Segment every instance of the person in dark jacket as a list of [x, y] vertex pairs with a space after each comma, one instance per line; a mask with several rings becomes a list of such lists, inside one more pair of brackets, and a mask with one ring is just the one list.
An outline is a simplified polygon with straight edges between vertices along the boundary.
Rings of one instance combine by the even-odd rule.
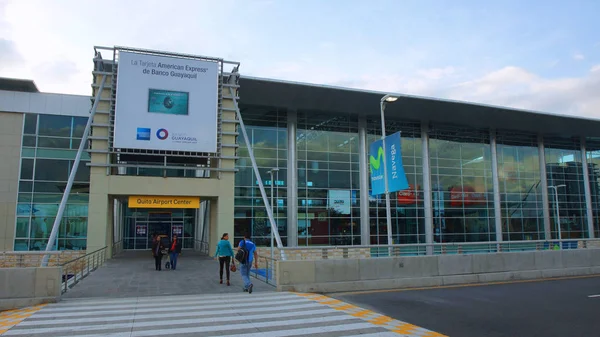
[[161, 271], [161, 262], [163, 254], [162, 253], [163, 246], [162, 246], [160, 241], [160, 237], [155, 234], [153, 235], [152, 248], [152, 253], [154, 257], [155, 261], [155, 265], [156, 271]]
[[169, 246], [169, 251], [171, 263], [171, 268], [172, 270], [176, 270], [177, 264], [177, 260], [178, 256], [181, 252], [182, 246], [181, 242], [178, 238], [176, 234], [174, 234]]

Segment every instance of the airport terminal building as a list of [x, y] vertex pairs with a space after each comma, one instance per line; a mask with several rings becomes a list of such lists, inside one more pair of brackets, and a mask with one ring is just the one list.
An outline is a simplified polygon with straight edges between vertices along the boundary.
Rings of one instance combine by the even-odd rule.
[[[151, 233], [181, 236], [186, 249], [207, 241], [211, 251], [223, 232], [234, 233], [236, 241], [246, 232], [261, 246], [270, 245], [270, 224], [258, 184], [262, 178], [284, 246], [314, 246], [387, 244], [385, 198], [371, 195], [368, 155], [369, 144], [381, 137], [380, 100], [385, 93], [237, 76], [239, 64], [218, 59], [117, 47], [96, 49], [91, 76], [91, 96], [40, 93], [32, 80], [0, 79], [0, 250], [45, 250], [91, 111], [95, 109], [89, 136], [67, 200], [55, 245], [58, 250], [93, 250], [118, 243], [128, 250], [149, 249]], [[392, 238], [396, 244], [423, 243], [516, 241], [600, 237], [600, 120], [595, 120], [427, 98], [399, 95], [399, 99], [386, 107], [386, 134], [401, 132], [401, 156], [410, 189], [391, 194]], [[244, 124], [261, 178], [255, 174], [242, 130]], [[243, 119], [237, 119], [236, 107]]]

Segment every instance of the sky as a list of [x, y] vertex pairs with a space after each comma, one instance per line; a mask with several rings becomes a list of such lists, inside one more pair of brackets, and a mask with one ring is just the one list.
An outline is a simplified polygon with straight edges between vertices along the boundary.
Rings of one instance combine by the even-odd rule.
[[91, 95], [93, 46], [125, 46], [217, 57], [240, 62], [242, 75], [466, 101], [600, 119], [600, 1], [512, 0], [211, 0], [168, 1], [139, 0], [0, 0], [0, 77], [33, 79], [41, 91], [72, 94]]

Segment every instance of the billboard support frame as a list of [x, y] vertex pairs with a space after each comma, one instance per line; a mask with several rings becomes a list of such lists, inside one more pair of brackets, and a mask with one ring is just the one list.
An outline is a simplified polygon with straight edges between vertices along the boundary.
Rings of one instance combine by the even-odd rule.
[[[129, 155], [182, 157], [204, 159], [206, 163], [197, 165], [197, 169], [206, 169], [210, 166], [215, 178], [220, 178], [221, 171], [229, 171], [221, 168], [223, 160], [235, 160], [235, 157], [222, 155], [224, 149], [234, 146], [227, 141], [223, 142], [224, 137], [231, 133], [222, 131], [226, 125], [239, 122], [233, 120], [223, 119], [223, 112], [229, 110], [222, 107], [224, 89], [231, 87], [238, 88], [239, 84], [226, 84], [227, 79], [232, 73], [232, 68], [239, 67], [240, 62], [227, 60], [216, 57], [189, 54], [121, 46], [94, 46], [96, 56], [94, 60], [113, 67], [100, 72], [95, 70], [96, 75], [113, 75], [113, 81], [111, 95], [109, 99], [111, 105], [109, 111], [99, 111], [98, 113], [109, 115], [109, 120], [107, 124], [98, 127], [108, 127], [108, 134], [106, 138], [108, 146], [106, 153], [106, 164], [96, 164], [107, 168], [107, 175], [111, 174], [111, 167], [121, 167], [121, 162], [119, 158], [123, 155]], [[114, 146], [115, 118], [116, 85], [117, 71], [119, 67], [119, 51], [156, 56], [171, 57], [186, 60], [208, 61], [217, 63], [217, 147], [215, 152], [201, 152], [186, 150], [157, 150], [126, 148], [119, 148]], [[111, 54], [108, 58], [103, 59], [100, 53], [102, 50]], [[106, 88], [111, 84], [107, 83]]]

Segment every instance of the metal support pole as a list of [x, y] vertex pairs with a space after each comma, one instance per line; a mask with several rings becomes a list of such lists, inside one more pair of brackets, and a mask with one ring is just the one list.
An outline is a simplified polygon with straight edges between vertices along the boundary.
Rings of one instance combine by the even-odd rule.
[[548, 188], [550, 188], [554, 190], [555, 200], [555, 207], [556, 219], [558, 235], [559, 245], [562, 250], [562, 242], [559, 241], [562, 240], [562, 232], [560, 220], [559, 203], [558, 192], [558, 188], [562, 187], [566, 187], [566, 185], [558, 185], [556, 186], [548, 186]]
[[294, 247], [298, 246], [298, 191], [297, 146], [297, 111], [288, 111], [287, 124], [288, 139], [287, 144], [288, 153], [287, 158], [287, 247]]
[[427, 255], [433, 255], [433, 223], [432, 200], [431, 173], [430, 166], [429, 143], [429, 127], [427, 122], [421, 122], [421, 135], [422, 155], [423, 177], [424, 209], [425, 224], [426, 250]]
[[[271, 208], [273, 208], [274, 186], [273, 173], [278, 172], [278, 168], [272, 168], [268, 173], [270, 174], [271, 182], [271, 200], [270, 205], [271, 203]], [[271, 239], [270, 246], [271, 256], [271, 260], [274, 260], [274, 233], [272, 229], [271, 231]]]
[[[497, 147], [496, 130], [492, 129], [490, 132], [490, 141], [492, 161], [493, 194], [494, 202], [495, 235], [495, 241], [499, 242], [503, 241], [502, 224], [501, 201], [499, 186], [499, 177], [498, 164]], [[500, 251], [500, 244], [498, 244], [498, 251]]]
[[[70, 192], [80, 163], [82, 154], [85, 149], [93, 120], [103, 91], [106, 80], [106, 75], [103, 75], [96, 95], [95, 100], [90, 112], [78, 150], [63, 194], [53, 226], [49, 240], [46, 248], [46, 252], [51, 251], [57, 236], [59, 228]], [[41, 266], [43, 267], [47, 266], [49, 258], [49, 254], [45, 254], [42, 260]]]
[[[230, 87], [229, 89], [234, 105], [238, 119], [240, 123], [240, 128], [242, 132], [248, 151], [259, 186], [262, 198], [266, 208], [272, 231], [275, 232], [275, 238], [279, 249], [281, 253], [281, 259], [286, 261], [285, 253], [282, 248], [283, 248], [282, 242], [280, 237], [274, 220], [273, 213], [271, 206], [269, 205], [262, 179], [259, 172], [253, 152], [242, 117], [240, 112], [239, 107], [234, 90]], [[231, 74], [232, 78], [238, 74]]]
[[[386, 141], [385, 120], [384, 115], [385, 105], [385, 101], [382, 99], [380, 103], [381, 121], [382, 136], [381, 136], [383, 148], [383, 156], [384, 178], [385, 189], [386, 209], [387, 238], [388, 245], [393, 245], [392, 236], [391, 213], [391, 208], [390, 201], [388, 180], [387, 171], [387, 164]], [[392, 247], [389, 247], [389, 255], [392, 256]]]
[[538, 135], [538, 151], [540, 170], [540, 178], [542, 190], [543, 213], [545, 240], [552, 240], [551, 232], [548, 191], [548, 186], [546, 166], [545, 157], [545, 148], [542, 135]]
[[370, 244], [370, 232], [369, 187], [369, 174], [367, 136], [367, 123], [365, 117], [359, 117], [358, 123], [359, 131], [359, 171], [360, 203], [361, 245], [366, 245]]
[[584, 184], [585, 199], [586, 209], [586, 219], [588, 231], [588, 238], [593, 239], [595, 235], [594, 231], [593, 214], [593, 209], [591, 193], [591, 189], [589, 172], [589, 168], [587, 160], [587, 156], [586, 143], [585, 137], [582, 137], [581, 140], [582, 165], [582, 169]]

